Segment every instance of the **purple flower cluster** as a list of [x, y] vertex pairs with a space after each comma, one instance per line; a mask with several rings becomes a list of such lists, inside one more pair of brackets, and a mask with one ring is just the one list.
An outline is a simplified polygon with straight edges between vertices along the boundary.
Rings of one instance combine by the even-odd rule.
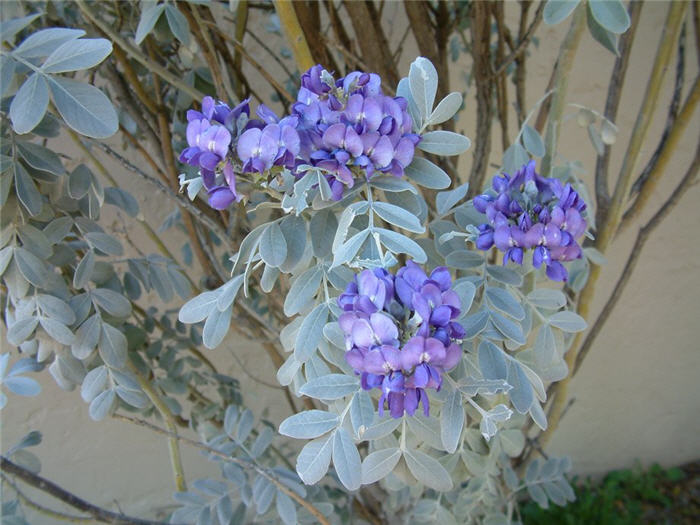
[[413, 122], [407, 110], [407, 102], [404, 98], [387, 96], [382, 93], [380, 76], [374, 74], [353, 72], [335, 82], [329, 73], [317, 64], [302, 76], [302, 85], [292, 112], [299, 117], [298, 130], [301, 140], [301, 155], [304, 160], [326, 171], [334, 199], [341, 199], [345, 187], [353, 187], [356, 172], [363, 173], [368, 179], [376, 172], [389, 173], [401, 178], [407, 165], [411, 163], [419, 136], [412, 133]]
[[460, 314], [460, 299], [451, 288], [451, 277], [446, 267], [437, 267], [429, 276], [411, 260], [394, 275], [383, 269], [365, 270], [358, 274], [337, 301], [344, 312], [337, 320], [345, 335], [346, 347], [346, 360], [361, 377], [362, 387], [366, 390], [380, 387], [379, 414], [383, 415], [385, 401], [393, 418], [400, 418], [405, 412], [412, 416], [421, 402], [425, 416], [429, 415], [429, 401], [426, 388], [440, 389], [443, 373], [453, 368], [460, 360], [462, 351], [458, 342], [466, 335], [463, 327], [455, 320]]
[[533, 249], [532, 263], [538, 269], [544, 262], [547, 276], [554, 281], [566, 281], [569, 274], [560, 261], [569, 261], [581, 257], [582, 251], [577, 240], [586, 232], [587, 223], [582, 215], [587, 205], [569, 183], [563, 184], [559, 179], [541, 177], [535, 170], [535, 161], [531, 161], [512, 176], [494, 177], [492, 184], [495, 194], [484, 194], [474, 198], [474, 207], [488, 217], [489, 223], [479, 225], [480, 234], [476, 242], [478, 249], [487, 250], [495, 244], [498, 249], [505, 252], [504, 265], [510, 260], [522, 265], [524, 250]]
[[180, 161], [199, 168], [212, 208], [223, 209], [241, 198], [236, 191], [236, 173], [263, 174], [276, 166], [287, 168], [298, 177], [304, 174], [298, 167], [312, 165], [324, 170], [334, 199], [340, 200], [345, 188], [353, 186], [355, 177], [362, 174], [369, 179], [376, 171], [402, 177], [405, 167], [412, 161], [419, 136], [412, 133], [412, 120], [407, 111], [407, 102], [404, 98], [386, 96], [382, 93], [380, 77], [375, 74], [354, 72], [336, 81], [318, 64], [302, 75], [298, 97], [290, 115], [280, 119], [267, 106], [261, 105], [256, 109], [257, 119], [251, 119], [248, 100], [233, 108], [210, 97], [203, 98], [201, 111], [188, 110], [186, 138], [189, 145], [180, 154]]

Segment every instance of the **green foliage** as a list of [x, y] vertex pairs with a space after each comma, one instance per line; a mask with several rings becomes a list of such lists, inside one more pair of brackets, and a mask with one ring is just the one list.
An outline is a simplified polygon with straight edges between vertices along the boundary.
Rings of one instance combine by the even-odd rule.
[[589, 479], [578, 484], [574, 481], [574, 490], [576, 494], [576, 501], [564, 507], [551, 507], [545, 510], [533, 502], [529, 502], [522, 506], [521, 511], [524, 525], [538, 525], [544, 523], [555, 525], [585, 525], [589, 524], [606, 525], [637, 525], [644, 522], [645, 510], [650, 507], [670, 508], [673, 502], [661, 489], [662, 483], [680, 481], [685, 475], [680, 468], [663, 469], [656, 464], [646, 470], [638, 468], [609, 472], [599, 483]]

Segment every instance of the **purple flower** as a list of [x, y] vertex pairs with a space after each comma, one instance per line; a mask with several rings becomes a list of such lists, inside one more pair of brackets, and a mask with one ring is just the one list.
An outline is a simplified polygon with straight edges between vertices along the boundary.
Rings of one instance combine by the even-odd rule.
[[569, 261], [583, 256], [577, 240], [586, 232], [587, 224], [582, 214], [586, 208], [586, 204], [577, 192], [568, 183], [564, 185], [557, 178], [543, 178], [535, 172], [535, 161], [530, 161], [511, 178], [508, 174], [494, 177], [492, 182], [493, 194], [486, 194], [475, 197], [473, 203], [476, 210], [486, 215], [489, 222], [479, 225], [479, 234], [476, 240], [477, 249], [487, 250], [494, 246], [504, 253], [504, 265], [510, 260], [522, 265], [525, 251], [531, 250], [533, 266], [539, 269], [544, 263], [548, 278], [557, 281], [566, 281], [569, 274], [560, 261]]
[[451, 288], [452, 280], [447, 267], [436, 267], [429, 276], [416, 264], [410, 261], [394, 275], [383, 269], [365, 270], [358, 274], [338, 299], [338, 304], [344, 311], [337, 321], [345, 335], [346, 359], [360, 377], [364, 389], [380, 388], [382, 392], [379, 402], [379, 410], [382, 414], [386, 402], [393, 417], [400, 417], [405, 413], [412, 415], [422, 402], [425, 415], [429, 415], [429, 401], [426, 389], [440, 389], [442, 382], [442, 374], [455, 367], [461, 358], [462, 350], [458, 342], [466, 335], [463, 327], [454, 320], [460, 315], [460, 300]]

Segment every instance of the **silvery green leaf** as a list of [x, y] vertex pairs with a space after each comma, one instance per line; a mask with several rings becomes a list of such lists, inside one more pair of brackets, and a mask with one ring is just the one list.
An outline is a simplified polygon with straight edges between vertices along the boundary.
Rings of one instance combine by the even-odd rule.
[[542, 138], [538, 132], [528, 124], [525, 124], [523, 128], [523, 135], [522, 133], [523, 144], [529, 153], [536, 157], [543, 157], [545, 153], [545, 147]]
[[149, 407], [151, 403], [147, 396], [144, 393], [127, 389], [121, 386], [117, 386], [115, 389], [116, 394], [127, 404], [136, 408], [143, 409]]
[[491, 342], [483, 339], [478, 348], [478, 359], [479, 367], [485, 379], [506, 380], [508, 372], [506, 358], [503, 350]]
[[18, 198], [30, 215], [35, 216], [41, 212], [43, 200], [34, 182], [29, 175], [26, 170], [19, 162], [13, 163], [15, 187]]
[[460, 392], [470, 397], [472, 397], [478, 394], [492, 395], [497, 393], [508, 392], [512, 387], [504, 379], [476, 379], [472, 377], [465, 377], [459, 381], [456, 385]]
[[481, 310], [464, 318], [461, 322], [466, 332], [468, 338], [472, 338], [479, 334], [487, 325], [489, 318], [489, 314], [488, 310]]
[[229, 281], [220, 288], [216, 304], [217, 308], [221, 313], [232, 305], [243, 283], [244, 275], [240, 274]]
[[12, 259], [14, 252], [13, 246], [6, 246], [0, 250], [0, 277], [4, 273]]
[[282, 521], [285, 525], [294, 525], [298, 522], [297, 517], [296, 507], [291, 498], [284, 493], [278, 490], [276, 496], [276, 510]]
[[299, 389], [299, 393], [314, 398], [324, 400], [331, 400], [340, 399], [359, 390], [359, 383], [357, 378], [341, 374], [329, 374], [309, 381]]
[[371, 427], [375, 419], [375, 412], [373, 403], [371, 398], [365, 390], [356, 393], [351, 402], [350, 411], [351, 422], [356, 435], [361, 438], [367, 428]]
[[466, 314], [471, 307], [476, 291], [474, 284], [469, 281], [463, 281], [465, 280], [457, 282], [453, 287], [453, 291], [459, 296], [461, 305], [461, 310], [462, 314]]
[[248, 409], [243, 411], [238, 422], [238, 427], [236, 432], [235, 439], [237, 442], [242, 443], [246, 440], [252, 430], [254, 422], [254, 417], [252, 412]]
[[230, 497], [227, 495], [223, 495], [217, 500], [216, 505], [216, 511], [218, 519], [220, 524], [228, 524], [232, 523], [233, 513], [233, 509]]
[[422, 118], [424, 121], [431, 114], [437, 90], [438, 80], [437, 72], [433, 64], [427, 59], [423, 57], [419, 57], [410, 65], [409, 78], [410, 91]]
[[8, 375], [8, 377], [19, 375], [29, 372], [36, 372], [42, 370], [43, 365], [37, 362], [35, 358], [29, 357], [31, 358], [24, 358], [20, 359], [14, 363]]
[[583, 251], [585, 256], [593, 263], [599, 266], [603, 266], [603, 265], [607, 264], [607, 258], [599, 251], [593, 247], [587, 247], [583, 249]]
[[21, 56], [24, 58], [33, 58], [47, 56], [59, 46], [65, 42], [79, 38], [85, 35], [85, 31], [76, 29], [58, 28], [49, 28], [36, 31], [23, 40], [21, 44], [14, 49], [13, 53]]
[[166, 4], [152, 4], [142, 11], [138, 26], [134, 37], [136, 44], [140, 45], [146, 37], [152, 30], [165, 9]]
[[512, 412], [507, 406], [503, 404], [499, 404], [494, 407], [488, 411], [488, 417], [498, 422], [504, 422], [510, 419]]
[[86, 359], [92, 352], [99, 341], [102, 330], [102, 322], [99, 314], [94, 314], [85, 321], [81, 325], [76, 332], [75, 336], [75, 340], [72, 346], [72, 354], [78, 359]]
[[315, 484], [325, 476], [330, 464], [332, 453], [333, 436], [331, 435], [325, 437], [313, 440], [304, 446], [297, 458], [296, 467], [297, 472], [302, 481], [307, 485], [311, 485]]
[[258, 457], [264, 453], [272, 442], [274, 436], [274, 432], [268, 427], [264, 427], [260, 432], [255, 440], [252, 445], [250, 450], [253, 457]]
[[48, 87], [45, 78], [35, 71], [26, 79], [15, 95], [10, 106], [9, 114], [14, 131], [19, 134], [24, 134], [33, 130], [39, 123], [44, 116], [48, 107], [49, 97]]
[[364, 432], [361, 436], [362, 440], [377, 440], [390, 434], [396, 430], [401, 423], [401, 419], [387, 417], [377, 421]]
[[464, 409], [462, 403], [462, 396], [459, 390], [454, 390], [447, 398], [442, 409], [440, 419], [441, 437], [442, 443], [446, 451], [451, 454], [455, 452], [458, 447], [465, 421]]
[[71, 40], [60, 45], [51, 53], [40, 68], [46, 73], [61, 73], [86, 69], [90, 68], [102, 62], [112, 51], [112, 45], [110, 41], [102, 38], [88, 39]]
[[310, 233], [314, 255], [319, 258], [323, 258], [331, 254], [333, 241], [338, 227], [338, 221], [335, 215], [332, 211], [327, 209], [314, 214], [309, 224]]
[[317, 305], [305, 318], [300, 327], [295, 342], [294, 356], [301, 363], [305, 362], [312, 356], [318, 345], [323, 335], [323, 329], [327, 320], [329, 311], [326, 304], [322, 303]]
[[97, 231], [92, 232], [85, 233], [85, 238], [90, 245], [96, 249], [108, 255], [114, 255], [118, 256], [123, 254], [123, 248], [120, 242], [116, 238], [111, 235]]
[[190, 36], [188, 22], [184, 15], [180, 12], [178, 8], [170, 4], [166, 4], [165, 11], [168, 24], [174, 36], [187, 47], [190, 41]]
[[373, 203], [372, 209], [383, 219], [389, 223], [411, 232], [422, 233], [426, 230], [415, 215], [404, 209], [398, 206], [380, 201]]
[[418, 149], [430, 153], [443, 156], [447, 156], [458, 155], [468, 150], [471, 145], [470, 139], [463, 135], [450, 131], [438, 130], [424, 133], [421, 137], [420, 141], [417, 145]]
[[491, 310], [490, 318], [494, 325], [501, 334], [508, 339], [520, 345], [526, 344], [526, 340], [521, 327], [518, 323], [514, 322], [497, 312]]
[[587, 325], [584, 319], [579, 315], [573, 312], [567, 311], [562, 311], [556, 313], [549, 317], [548, 321], [550, 325], [556, 327], [565, 332], [579, 332], [586, 329]]
[[402, 97], [407, 100], [408, 110], [410, 116], [411, 116], [413, 124], [413, 131], [418, 132], [423, 124], [423, 120], [421, 117], [420, 112], [412, 96], [410, 88], [409, 78], [405, 77], [399, 81], [396, 92], [396, 95]]
[[592, 37], [607, 49], [616, 55], [619, 55], [618, 44], [619, 36], [609, 31], [599, 24], [593, 16], [591, 11], [590, 2], [587, 8], [587, 26]]
[[439, 426], [435, 424], [435, 420], [415, 413], [413, 417], [407, 418], [408, 427], [416, 436], [434, 448], [441, 450], [443, 449]]
[[[618, 129], [616, 125], [607, 119], [603, 119], [600, 132], [603, 143], [607, 145], [611, 145], [615, 143], [617, 139]], [[593, 224], [592, 227], [596, 227]]]
[[578, 4], [580, 0], [548, 0], [543, 12], [543, 20], [548, 25], [555, 25], [567, 18], [574, 10]]
[[379, 450], [371, 453], [363, 460], [361, 468], [361, 474], [362, 484], [371, 484], [382, 479], [392, 472], [398, 463], [402, 455], [401, 449], [396, 447]]
[[132, 310], [130, 301], [122, 295], [110, 289], [104, 288], [96, 288], [90, 292], [92, 299], [109, 314], [115, 317], [128, 317], [131, 313]]
[[12, 42], [12, 38], [20, 31], [44, 13], [39, 12], [23, 17], [0, 21], [0, 33], [2, 41]]
[[364, 201], [351, 204], [344, 209], [339, 219], [336, 233], [333, 241], [332, 252], [335, 253], [344, 243], [348, 234], [350, 226], [357, 215], [365, 213], [369, 206], [369, 202]]
[[520, 455], [525, 445], [525, 436], [520, 429], [505, 429], [500, 432], [498, 436], [504, 451], [509, 457], [516, 457]]
[[416, 195], [417, 193], [417, 189], [407, 181], [396, 177], [392, 175], [375, 176], [370, 179], [370, 185], [375, 188], [382, 190], [382, 191], [394, 193], [407, 191]]
[[55, 340], [64, 345], [72, 345], [75, 340], [74, 335], [68, 327], [62, 323], [53, 319], [42, 317], [39, 320], [40, 324], [46, 333]]
[[469, 187], [469, 183], [465, 183], [452, 190], [438, 193], [436, 199], [436, 210], [439, 215], [445, 215], [461, 200], [466, 196]]
[[90, 171], [84, 164], [79, 164], [70, 174], [68, 180], [68, 192], [71, 197], [75, 199], [80, 199], [86, 195], [90, 188], [92, 177]]
[[114, 390], [110, 389], [104, 391], [92, 400], [89, 407], [89, 414], [92, 419], [98, 422], [108, 415], [112, 408], [116, 399]]
[[89, 84], [79, 82], [62, 77], [49, 77], [50, 85], [54, 103], [67, 125], [79, 133], [94, 138], [107, 138], [116, 133], [119, 124], [117, 114], [109, 99], [97, 88]]
[[53, 251], [47, 238], [43, 232], [30, 224], [26, 223], [18, 226], [16, 230], [24, 247], [41, 259], [47, 259], [52, 255]]
[[28, 397], [37, 396], [41, 391], [41, 385], [34, 379], [22, 376], [13, 376], [3, 379], [2, 385], [15, 394]]
[[421, 157], [414, 157], [413, 161], [405, 170], [407, 177], [422, 186], [431, 189], [444, 189], [449, 187], [451, 183], [451, 179], [447, 173], [438, 166], [426, 159]]
[[530, 303], [540, 308], [553, 309], [558, 309], [564, 307], [567, 302], [566, 296], [560, 290], [548, 289], [543, 288], [534, 290], [527, 295], [527, 298]]
[[503, 158], [503, 170], [509, 174], [514, 174], [524, 165], [530, 160], [526, 150], [519, 142], [514, 142], [505, 152]]
[[118, 207], [125, 211], [130, 217], [136, 217], [139, 212], [139, 208], [138, 201], [129, 193], [120, 188], [112, 187], [108, 187], [104, 189], [105, 203], [113, 205]]
[[381, 228], [375, 228], [375, 231], [379, 233], [382, 244], [389, 250], [394, 253], [405, 253], [417, 263], [422, 264], [427, 261], [427, 255], [420, 245], [408, 237], [397, 232]]
[[287, 243], [280, 227], [275, 221], [264, 230], [261, 236], [259, 249], [262, 260], [268, 265], [274, 267], [280, 266], [285, 260], [287, 256]]
[[295, 358], [293, 353], [287, 359], [280, 367], [277, 372], [276, 376], [279, 383], [283, 386], [287, 386], [291, 384], [295, 376], [299, 370], [301, 365]]
[[447, 265], [452, 268], [459, 269], [468, 269], [480, 266], [484, 264], [484, 259], [482, 255], [476, 252], [465, 250], [458, 250], [448, 254], [445, 260]]
[[18, 346], [30, 336], [34, 331], [38, 323], [38, 319], [34, 317], [28, 317], [16, 320], [9, 328], [6, 335], [8, 342], [13, 345]]
[[268, 293], [272, 290], [281, 272], [276, 268], [266, 265], [260, 280], [260, 285], [263, 292]]
[[48, 172], [57, 175], [61, 175], [66, 172], [60, 160], [56, 153], [38, 144], [24, 141], [17, 141], [16, 144], [19, 152], [23, 159], [31, 166], [39, 170]]
[[508, 364], [508, 372], [506, 380], [513, 387], [508, 393], [513, 406], [519, 413], [524, 414], [528, 412], [530, 407], [534, 401], [534, 394], [532, 386], [519, 363], [514, 360], [510, 360]]
[[624, 5], [620, 0], [590, 0], [589, 5], [593, 18], [604, 28], [609, 31], [616, 34], [623, 34], [630, 26], [630, 18]]
[[441, 100], [428, 119], [429, 124], [434, 125], [442, 123], [452, 118], [459, 110], [463, 102], [463, 98], [461, 94], [457, 92], [451, 92], [446, 97]]
[[338, 425], [339, 421], [339, 417], [329, 412], [320, 410], [310, 410], [296, 414], [285, 419], [279, 426], [279, 433], [286, 436], [298, 439], [310, 439], [318, 437], [324, 434]]
[[216, 307], [219, 294], [219, 291], [207, 291], [193, 298], [183, 305], [180, 310], [178, 316], [179, 321], [187, 324], [191, 324], [199, 322], [207, 318]]
[[519, 366], [521, 370], [527, 378], [532, 387], [537, 397], [541, 402], [545, 402], [547, 398], [546, 392], [543, 381], [538, 374], [533, 371], [530, 367], [523, 363], [518, 361]]
[[342, 426], [334, 432], [332, 457], [334, 466], [339, 479], [346, 489], [353, 491], [358, 490], [362, 483], [362, 474], [361, 459], [356, 447], [349, 433]]
[[506, 290], [502, 288], [492, 287], [486, 287], [485, 294], [488, 303], [493, 307], [517, 320], [522, 320], [525, 316], [525, 312], [519, 302]]
[[204, 326], [202, 333], [202, 341], [206, 347], [212, 349], [217, 347], [223, 340], [227, 333], [230, 326], [232, 311], [232, 306], [230, 304], [223, 312], [214, 307], [206, 320]]
[[287, 247], [287, 256], [285, 261], [279, 267], [282, 272], [290, 272], [297, 264], [301, 259], [305, 251], [307, 240], [306, 221], [301, 217], [291, 215], [287, 215], [279, 224], [285, 239]]
[[112, 368], [120, 369], [125, 365], [127, 356], [127, 340], [123, 333], [108, 323], [102, 323], [102, 331], [99, 344], [99, 353], [105, 363]]
[[50, 222], [44, 229], [43, 232], [51, 244], [56, 244], [65, 238], [71, 230], [73, 225], [73, 221], [71, 217], [59, 217]]
[[18, 443], [11, 447], [6, 453], [7, 456], [11, 456], [17, 451], [40, 444], [42, 440], [42, 436], [41, 432], [35, 430], [31, 431], [21, 438]]
[[530, 496], [541, 508], [546, 509], [548, 508], [548, 500], [546, 495], [543, 489], [539, 485], [527, 484], [527, 489]]
[[14, 260], [22, 276], [30, 283], [37, 287], [41, 288], [45, 287], [49, 277], [49, 272], [44, 262], [37, 257], [32, 253], [25, 249], [17, 246], [14, 251]]
[[234, 430], [238, 420], [239, 414], [237, 406], [232, 404], [227, 407], [224, 416], [224, 428], [225, 432], [229, 435], [232, 439], [234, 435]]
[[604, 154], [605, 146], [600, 135], [600, 133], [596, 127], [592, 124], [587, 127], [589, 137], [596, 151], [599, 156]]
[[334, 250], [334, 259], [332, 265], [334, 267], [351, 262], [355, 257], [364, 243], [370, 235], [370, 231], [368, 228], [357, 233], [345, 242], [339, 246], [338, 250]]
[[405, 460], [410, 471], [419, 482], [437, 491], [450, 491], [453, 487], [453, 483], [448, 473], [442, 465], [435, 459], [420, 451], [407, 449], [404, 453]]
[[173, 289], [166, 271], [158, 264], [150, 264], [148, 270], [149, 276], [149, 280], [152, 286], [157, 292], [162, 301], [166, 303], [172, 299], [173, 295]]

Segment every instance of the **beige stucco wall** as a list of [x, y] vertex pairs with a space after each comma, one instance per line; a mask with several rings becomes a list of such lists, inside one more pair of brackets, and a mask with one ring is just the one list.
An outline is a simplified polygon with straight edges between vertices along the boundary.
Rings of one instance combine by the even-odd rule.
[[[549, 448], [553, 454], [571, 454], [576, 472], [588, 474], [631, 465], [637, 460], [673, 465], [700, 457], [700, 388], [696, 377], [700, 368], [700, 331], [698, 298], [700, 294], [700, 210], [696, 204], [700, 196], [700, 187], [694, 186], [664, 222], [653, 232], [630, 283], [573, 384], [574, 402]], [[11, 395], [8, 407], [1, 413], [2, 451], [31, 429], [41, 429], [45, 440], [36, 450], [43, 463], [42, 474], [99, 505], [113, 507], [117, 501], [122, 512], [141, 515], [170, 504], [173, 487], [165, 442], [148, 431], [119, 421], [92, 422], [78, 392], [66, 393], [57, 388], [48, 374], [42, 375], [43, 394], [30, 400]], [[644, 8], [618, 121], [620, 140], [613, 150], [611, 174], [617, 171], [643, 95], [667, 7], [664, 2], [648, 2]], [[255, 390], [257, 414], [266, 406], [270, 418], [279, 422], [288, 410], [279, 390], [254, 385], [228, 353], [234, 350], [252, 373], [274, 383], [274, 371], [260, 347], [230, 337], [220, 349], [207, 352], [224, 372], [239, 377], [244, 393]], [[612, 56], [586, 35], [583, 39], [570, 79], [568, 100], [603, 112], [607, 81], [613, 62]], [[539, 48], [534, 51], [529, 65], [528, 100], [533, 105], [542, 94], [565, 29], [565, 25], [552, 28], [542, 26], [538, 32]], [[636, 225], [614, 242], [598, 288], [594, 312], [600, 309], [624, 264], [636, 232]], [[141, 189], [135, 193], [150, 223], [156, 225], [173, 209], [160, 194], [143, 190], [142, 183], [113, 163], [110, 170], [129, 189]], [[589, 175], [596, 162], [586, 132], [571, 120], [561, 129], [561, 156], [582, 161]], [[660, 202], [684, 172], [697, 144], [700, 125], [696, 114], [657, 193]], [[673, 80], [670, 74], [641, 159], [643, 164], [651, 154], [662, 129]], [[184, 466], [190, 480], [214, 472], [196, 452], [184, 447]], [[470, 93], [457, 127], [469, 136], [475, 135], [474, 93]], [[392, 28], [394, 39], [401, 37], [402, 9], [389, 2], [384, 16], [397, 19]], [[687, 59], [686, 85], [698, 74], [697, 59], [690, 48]], [[459, 90], [467, 62], [453, 68], [452, 87]], [[148, 251], [148, 243], [139, 233], [139, 226], [127, 223], [132, 236]], [[404, 72], [416, 52], [408, 43], [401, 61]], [[492, 162], [498, 162], [500, 135], [495, 129]], [[467, 174], [472, 157], [466, 153], [460, 165]], [[648, 220], [658, 203], [652, 202], [641, 219]], [[169, 237], [176, 250], [181, 240]], [[77, 155], [69, 143], [64, 152]]]

